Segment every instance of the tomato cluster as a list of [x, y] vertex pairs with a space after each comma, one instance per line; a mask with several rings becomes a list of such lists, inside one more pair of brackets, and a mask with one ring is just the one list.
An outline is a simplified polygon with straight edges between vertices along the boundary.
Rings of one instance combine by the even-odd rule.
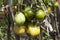
[[[32, 36], [36, 36], [40, 34], [40, 27], [38, 25], [33, 25], [33, 23], [31, 24], [31, 20], [33, 20], [35, 18], [38, 20], [44, 19], [45, 16], [45, 14], [43, 10], [39, 10], [36, 12], [36, 16], [35, 13], [31, 9], [30, 7], [27, 7], [23, 10], [23, 12], [17, 12], [16, 15], [15, 15], [14, 20], [17, 25], [19, 25], [19, 26], [16, 26], [14, 27], [14, 31], [16, 34], [24, 34], [26, 29], [26, 33]], [[28, 22], [27, 27], [24, 24], [25, 24], [25, 22], [30, 21]], [[24, 25], [24, 27], [22, 25]], [[34, 30], [32, 31], [32, 30]], [[35, 15], [35, 16], [34, 15]], [[30, 24], [29, 23], [30, 23]], [[25, 28], [24, 27], [25, 27]]]
[[[45, 10], [44, 10], [40, 8], [35, 8], [38, 10], [34, 10], [32, 7], [28, 6], [27, 7], [26, 6], [22, 12], [16, 12], [16, 15], [14, 17], [14, 22], [17, 23], [15, 24], [19, 26], [15, 26], [14, 29], [14, 33], [18, 34], [18, 35], [26, 33], [29, 35], [34, 36], [36, 36], [40, 34], [40, 26], [38, 26], [38, 25], [34, 20], [38, 20], [38, 21], [42, 20], [46, 17], [46, 13]], [[47, 6], [47, 10], [49, 14], [51, 11], [52, 10], [50, 6]], [[56, 4], [55, 2], [53, 6], [55, 7], [59, 7], [57, 6], [59, 5], [57, 1]], [[33, 19], [33, 22], [30, 21], [32, 21]], [[29, 25], [29, 23], [30, 23], [30, 24]], [[36, 26], [36, 24], [37, 24], [37, 25]], [[24, 27], [23, 28], [23, 26], [24, 26]]]

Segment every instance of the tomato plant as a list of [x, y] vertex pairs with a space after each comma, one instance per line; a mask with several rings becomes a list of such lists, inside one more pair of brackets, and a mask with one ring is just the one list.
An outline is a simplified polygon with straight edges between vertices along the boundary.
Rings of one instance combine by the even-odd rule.
[[[57, 27], [59, 26], [57, 26], [59, 21], [58, 22], [59, 19], [58, 18], [59, 14], [58, 16], [55, 14], [58, 14], [56, 10], [58, 9], [56, 9], [59, 5], [59, 3], [55, 0], [0, 0], [0, 34], [1, 40], [3, 40], [3, 38], [7, 39], [8, 40], [21, 40], [19, 39], [24, 40], [42, 40], [40, 39], [45, 40], [53, 40], [54, 39], [55, 40], [57, 37], [57, 40], [58, 40], [57, 36], [59, 35], [59, 31]], [[58, 35], [56, 35], [57, 32]], [[7, 38], [4, 37], [7, 36]]]

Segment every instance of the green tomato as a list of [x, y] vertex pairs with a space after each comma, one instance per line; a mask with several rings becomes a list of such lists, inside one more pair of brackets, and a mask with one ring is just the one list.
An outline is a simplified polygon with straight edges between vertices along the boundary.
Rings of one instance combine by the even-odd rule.
[[43, 19], [45, 16], [45, 14], [43, 10], [38, 10], [36, 13], [36, 18], [39, 19]]
[[21, 24], [19, 25], [24, 24], [25, 20], [25, 17], [23, 13], [20, 12], [16, 14], [14, 19], [15, 19], [16, 24]]
[[33, 17], [34, 13], [30, 10], [24, 13], [27, 19], [31, 19]]
[[30, 20], [32, 18], [34, 14], [31, 9], [30, 7], [26, 7], [24, 11], [24, 14], [26, 18]]
[[57, 2], [55, 2], [54, 5], [54, 7], [58, 7], [59, 3]]
[[31, 8], [28, 6], [27, 8], [26, 6], [24, 12], [26, 12], [30, 10]]
[[47, 7], [48, 12], [50, 12], [51, 11], [51, 7]]

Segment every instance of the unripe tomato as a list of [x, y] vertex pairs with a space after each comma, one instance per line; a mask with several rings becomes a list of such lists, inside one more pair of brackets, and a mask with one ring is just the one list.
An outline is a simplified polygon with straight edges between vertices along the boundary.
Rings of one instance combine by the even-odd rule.
[[57, 2], [55, 2], [54, 5], [54, 7], [58, 7], [59, 3]]
[[25, 8], [24, 12], [26, 12], [30, 10], [32, 8], [28, 6], [26, 7]]
[[48, 12], [50, 12], [51, 11], [51, 7], [47, 7]]
[[23, 25], [25, 21], [25, 17], [23, 13], [20, 12], [16, 14], [14, 20], [15, 18], [15, 23], [21, 25], [22, 23]]
[[13, 30], [15, 34], [20, 35], [20, 34], [24, 34], [25, 32], [25, 26], [19, 26], [21, 27], [15, 26]]
[[26, 7], [24, 11], [24, 14], [27, 19], [31, 19], [32, 18], [34, 14], [31, 9], [30, 7]]
[[33, 17], [34, 13], [30, 10], [24, 13], [24, 15], [25, 15], [27, 19], [31, 19]]
[[38, 36], [40, 33], [40, 27], [39, 26], [35, 26], [29, 25], [27, 31], [28, 34], [32, 36]]
[[45, 16], [45, 14], [43, 10], [38, 10], [36, 13], [36, 18], [39, 19], [43, 19]]

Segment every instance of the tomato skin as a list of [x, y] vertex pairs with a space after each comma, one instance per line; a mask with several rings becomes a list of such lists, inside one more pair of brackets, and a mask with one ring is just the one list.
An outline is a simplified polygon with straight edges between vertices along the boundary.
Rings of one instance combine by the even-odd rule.
[[27, 33], [32, 36], [35, 37], [33, 36], [38, 36], [40, 33], [40, 27], [39, 26], [35, 26], [29, 25], [28, 28]]
[[15, 26], [13, 30], [15, 34], [20, 35], [21, 33], [21, 35], [25, 33], [25, 26], [19, 26], [21, 27]]
[[42, 10], [38, 10], [36, 13], [36, 18], [39, 19], [44, 19], [45, 15], [44, 11]]
[[16, 24], [22, 25], [22, 23], [23, 25], [25, 21], [25, 17], [23, 13], [20, 12], [16, 14], [14, 19]]

